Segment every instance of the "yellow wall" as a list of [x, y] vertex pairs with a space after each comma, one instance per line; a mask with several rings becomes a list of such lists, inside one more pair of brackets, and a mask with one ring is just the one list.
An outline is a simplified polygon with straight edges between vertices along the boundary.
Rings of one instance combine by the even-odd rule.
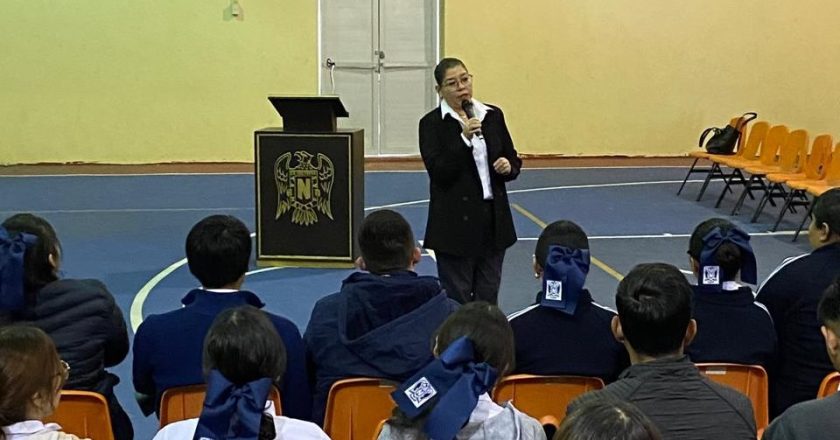
[[[683, 154], [692, 148], [702, 127], [724, 124], [733, 114], [756, 109], [763, 119], [840, 137], [840, 90], [835, 79], [840, 68], [840, 31], [834, 18], [840, 16], [840, 1], [824, 0], [802, 3], [779, 0], [724, 1], [622, 0], [446, 0], [444, 6], [444, 54], [463, 58], [476, 77], [476, 96], [504, 108], [518, 148], [525, 153], [660, 155]], [[228, 20], [224, 12], [231, 0], [184, 0], [161, 2], [118, 0], [5, 0], [0, 18], [0, 163], [69, 162], [140, 163], [182, 161], [252, 161], [252, 130], [281, 123], [265, 95], [317, 93], [317, 0], [241, 0], [245, 21]]]
[[0, 163], [65, 162], [71, 161], [121, 163], [187, 161], [252, 161], [252, 130], [281, 123], [266, 97], [270, 94], [300, 94], [317, 92], [316, 40], [316, 3], [312, 0], [239, 0], [244, 13], [242, 21], [233, 20], [226, 12], [231, 0], [184, 0], [158, 1], [112, 0], [4, 0], [0, 17]]
[[450, 0], [445, 3], [444, 54], [462, 58], [475, 76], [475, 96], [503, 107], [519, 151], [530, 153], [654, 155], [682, 154], [694, 147], [700, 131], [706, 126], [725, 124], [732, 115], [755, 109], [763, 120], [808, 129], [812, 137], [825, 131], [840, 139], [840, 88], [836, 82], [840, 67], [840, 1], [818, 0], [803, 3], [780, 0], [749, 0], [738, 2], [719, 0], [641, 0], [546, 0], [542, 1], [476, 0]]

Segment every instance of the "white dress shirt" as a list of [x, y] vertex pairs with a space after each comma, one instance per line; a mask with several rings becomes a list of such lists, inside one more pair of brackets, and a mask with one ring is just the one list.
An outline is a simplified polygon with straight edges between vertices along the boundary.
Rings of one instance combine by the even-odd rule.
[[[472, 155], [481, 181], [484, 200], [493, 200], [493, 195], [490, 180], [490, 175], [487, 150], [487, 146], [483, 137], [473, 135], [472, 139], [467, 139], [462, 132], [461, 135], [462, 139], [467, 147], [471, 147], [472, 151]], [[443, 118], [448, 114], [452, 116], [463, 128], [466, 124], [454, 109], [451, 108], [445, 100], [440, 100], [441, 116]], [[483, 122], [487, 112], [493, 109], [473, 98], [472, 101], [475, 112], [475, 117]]]

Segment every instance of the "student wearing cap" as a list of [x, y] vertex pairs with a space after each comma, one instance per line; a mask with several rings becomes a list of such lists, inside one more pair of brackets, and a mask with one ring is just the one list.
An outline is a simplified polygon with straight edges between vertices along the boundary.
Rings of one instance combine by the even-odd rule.
[[768, 372], [773, 370], [776, 352], [776, 335], [772, 319], [764, 305], [755, 301], [752, 289], [743, 283], [756, 284], [756, 259], [749, 242], [750, 236], [726, 219], [715, 218], [704, 221], [696, 227], [690, 238], [688, 251], [691, 267], [698, 281], [694, 288], [694, 318], [697, 323], [697, 335], [685, 351], [693, 362], [723, 362], [763, 366]]
[[456, 438], [460, 440], [506, 439], [513, 440], [543, 440], [547, 437], [538, 421], [519, 411], [509, 402], [501, 406], [492, 401], [488, 393], [499, 379], [511, 370], [514, 362], [513, 335], [508, 322], [498, 307], [482, 302], [473, 302], [464, 306], [450, 316], [439, 329], [434, 339], [437, 358], [400, 386], [392, 395], [398, 407], [379, 435], [378, 440], [404, 439], [415, 440], [450, 440]]
[[543, 375], [576, 375], [598, 377], [607, 382], [613, 382], [630, 363], [625, 347], [615, 339], [610, 329], [610, 322], [616, 314], [610, 309], [595, 302], [584, 285], [590, 266], [590, 256], [588, 240], [585, 232], [576, 224], [570, 221], [560, 220], [549, 225], [542, 231], [535, 248], [533, 265], [535, 276], [542, 279], [542, 289], [537, 296], [537, 303], [510, 315], [509, 320], [514, 333], [516, 352], [516, 373]]

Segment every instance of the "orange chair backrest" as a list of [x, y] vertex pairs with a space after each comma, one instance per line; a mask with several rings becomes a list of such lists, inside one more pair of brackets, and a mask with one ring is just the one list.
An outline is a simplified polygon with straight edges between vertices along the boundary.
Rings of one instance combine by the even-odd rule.
[[[161, 399], [159, 415], [160, 419], [160, 428], [174, 422], [200, 417], [206, 393], [206, 383], [186, 386], [171, 388], [164, 391]], [[282, 408], [281, 403], [280, 394], [276, 387], [272, 387], [269, 396], [269, 400], [273, 402], [277, 415], [281, 415]]]
[[778, 165], [782, 173], [789, 173], [798, 172], [803, 168], [807, 155], [807, 149], [809, 140], [809, 136], [806, 130], [799, 129], [789, 133], [779, 150]]
[[789, 131], [787, 127], [783, 125], [778, 125], [771, 127], [760, 147], [759, 160], [762, 165], [770, 166], [776, 164], [780, 147], [784, 144], [789, 133]]
[[825, 170], [823, 179], [830, 184], [840, 184], [840, 142], [835, 147], [834, 151], [831, 155], [827, 168]]
[[700, 363], [696, 365], [704, 375], [715, 382], [733, 388], [749, 397], [753, 406], [757, 429], [761, 429], [767, 426], [769, 421], [768, 377], [766, 372], [761, 366], [753, 365], [744, 365], [725, 363]]
[[324, 430], [329, 437], [334, 440], [372, 440], [382, 425], [382, 422], [390, 417], [395, 405], [390, 395], [396, 388], [396, 383], [387, 380], [374, 378], [352, 378], [337, 381], [332, 385], [328, 396], [324, 424]]
[[73, 434], [80, 438], [89, 438], [93, 440], [114, 440], [111, 425], [110, 415], [107, 401], [101, 394], [84, 391], [62, 390], [59, 404], [54, 413], [44, 421], [59, 424], [64, 432]]
[[840, 390], [840, 373], [836, 372], [832, 372], [825, 377], [822, 382], [819, 389], [817, 398], [823, 398], [832, 395]]
[[752, 122], [748, 135], [742, 137], [742, 139], [746, 138], [744, 145], [739, 149], [736, 155], [749, 160], [757, 160], [759, 148], [767, 135], [770, 127], [766, 121]]
[[831, 156], [831, 152], [833, 141], [832, 136], [827, 134], [823, 134], [815, 137], [811, 150], [803, 170], [808, 180], [816, 180], [822, 178], [824, 175]]
[[576, 376], [543, 376], [520, 374], [506, 377], [495, 386], [493, 398], [496, 402], [501, 403], [511, 400], [517, 409], [539, 420], [546, 420], [548, 416], [553, 416], [557, 423], [562, 422], [566, 414], [566, 407], [578, 396], [587, 392], [604, 388], [604, 383], [600, 378]]

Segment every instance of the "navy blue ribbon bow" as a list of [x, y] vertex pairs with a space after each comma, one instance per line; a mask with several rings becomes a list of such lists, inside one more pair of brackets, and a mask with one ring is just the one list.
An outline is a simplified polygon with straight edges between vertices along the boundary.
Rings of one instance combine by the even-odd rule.
[[574, 249], [557, 245], [551, 245], [543, 269], [542, 294], [540, 300], [540, 305], [554, 308], [570, 315], [574, 313], [590, 267], [590, 254], [588, 249]]
[[497, 378], [497, 371], [487, 363], [474, 363], [474, 348], [472, 343], [467, 337], [461, 337], [453, 342], [438, 358], [429, 364], [393, 392], [392, 396], [397, 405], [407, 417], [414, 419], [426, 411], [428, 407], [433, 406], [423, 427], [423, 431], [431, 440], [452, 440], [467, 422], [478, 401], [478, 397], [492, 388]]
[[700, 270], [698, 284], [705, 286], [720, 286], [724, 280], [716, 256], [718, 249], [725, 243], [732, 243], [740, 249], [742, 264], [740, 270], [740, 277], [742, 281], [751, 284], [757, 284], [757, 268], [756, 259], [752, 248], [749, 243], [750, 237], [747, 233], [738, 228], [733, 227], [723, 234], [720, 227], [716, 227], [703, 237], [703, 248], [700, 255]]
[[269, 378], [263, 378], [238, 386], [232, 383], [217, 370], [211, 370], [207, 379], [208, 386], [204, 404], [193, 439], [198, 440], [258, 440], [261, 421], [267, 398], [273, 381]]
[[11, 234], [4, 228], [0, 226], [0, 310], [11, 311], [19, 310], [25, 308], [24, 275], [24, 258], [26, 249], [37, 243], [37, 236], [25, 233]]

